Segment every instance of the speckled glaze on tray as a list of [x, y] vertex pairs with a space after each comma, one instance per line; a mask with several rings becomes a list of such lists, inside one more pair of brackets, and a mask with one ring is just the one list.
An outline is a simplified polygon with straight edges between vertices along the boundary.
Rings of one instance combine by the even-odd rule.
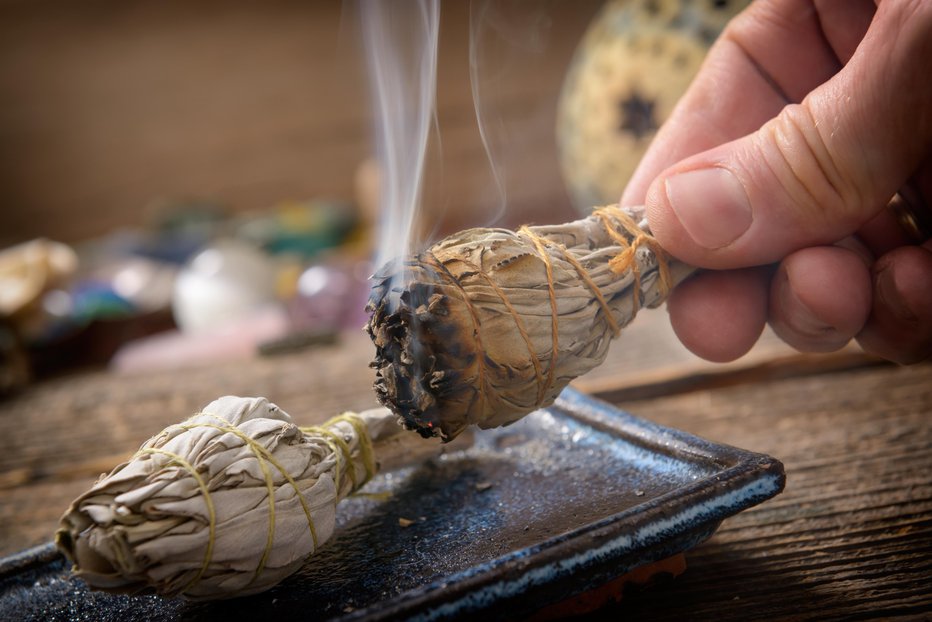
[[265, 594], [211, 603], [194, 603], [151, 596], [121, 596], [89, 591], [82, 582], [69, 578], [66, 563], [49, 544], [0, 561], [0, 619], [45, 620], [252, 620], [276, 617], [324, 620], [391, 620], [513, 619], [599, 586], [635, 568], [687, 550], [711, 535], [723, 519], [780, 493], [784, 483], [783, 465], [773, 458], [714, 443], [642, 420], [568, 388], [553, 407], [536, 412], [510, 427], [477, 433], [473, 447], [451, 452], [420, 465], [378, 475], [364, 490], [390, 493], [386, 501], [357, 496], [341, 503], [338, 528], [332, 541], [298, 573]]

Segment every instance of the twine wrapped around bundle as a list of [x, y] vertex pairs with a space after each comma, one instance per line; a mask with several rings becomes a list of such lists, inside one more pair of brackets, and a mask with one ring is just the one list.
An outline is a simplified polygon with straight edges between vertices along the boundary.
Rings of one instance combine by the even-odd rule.
[[371, 478], [377, 466], [372, 443], [390, 443], [403, 428], [396, 423], [397, 417], [384, 408], [341, 415], [318, 427], [298, 428], [287, 414], [263, 398], [225, 397], [214, 401], [184, 423], [170, 426], [146, 442], [129, 461], [119, 466], [79, 497], [63, 516], [56, 538], [57, 545], [74, 564], [74, 574], [96, 588], [125, 593], [156, 593], [199, 600], [246, 595], [266, 590], [297, 570], [334, 533], [337, 504]]
[[536, 409], [551, 404], [567, 383], [603, 362], [610, 342], [642, 307], [657, 307], [692, 268], [670, 259], [649, 232], [641, 209], [622, 209], [614, 206], [597, 209], [589, 217], [563, 225], [524, 227], [516, 232], [504, 229], [470, 229], [444, 239], [422, 253], [386, 265], [376, 276], [370, 301], [368, 331], [376, 347], [376, 395], [382, 403], [403, 417], [406, 426], [424, 435], [452, 439], [472, 423], [484, 428], [506, 425]]

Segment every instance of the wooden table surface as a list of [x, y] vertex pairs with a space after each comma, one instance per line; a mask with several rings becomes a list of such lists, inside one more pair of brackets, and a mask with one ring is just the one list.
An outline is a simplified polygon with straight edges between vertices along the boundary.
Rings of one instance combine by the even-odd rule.
[[[687, 570], [675, 580], [632, 593], [608, 609], [611, 616], [658, 619], [929, 619], [932, 611], [932, 364], [902, 367], [879, 363], [854, 349], [819, 357], [795, 355], [768, 334], [751, 354], [734, 364], [713, 367], [689, 356], [670, 333], [662, 311], [642, 315], [613, 347], [608, 361], [576, 385], [635, 414], [718, 441], [778, 457], [786, 465], [787, 489], [774, 499], [725, 521], [713, 537], [687, 554]], [[220, 394], [267, 395], [303, 423], [311, 423], [343, 410], [372, 407], [370, 345], [361, 333], [345, 334], [337, 345], [290, 355], [138, 376], [88, 372], [43, 382], [0, 404], [0, 555], [47, 542], [68, 502], [160, 428], [183, 418]]]

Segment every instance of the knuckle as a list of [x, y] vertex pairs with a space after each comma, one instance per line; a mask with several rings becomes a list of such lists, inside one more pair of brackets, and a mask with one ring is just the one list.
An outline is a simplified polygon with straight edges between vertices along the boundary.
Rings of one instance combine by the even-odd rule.
[[820, 125], [807, 105], [803, 103], [787, 105], [779, 115], [765, 126], [760, 147], [761, 155], [775, 177], [797, 208], [807, 212], [807, 221], [850, 221], [852, 228], [858, 225], [867, 207], [865, 197], [870, 195], [849, 168], [844, 158], [832, 149], [830, 140], [826, 140]]

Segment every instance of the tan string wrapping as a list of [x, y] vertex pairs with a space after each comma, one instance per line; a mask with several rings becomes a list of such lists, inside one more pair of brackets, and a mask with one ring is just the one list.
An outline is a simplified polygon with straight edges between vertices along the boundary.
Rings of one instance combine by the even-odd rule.
[[541, 389], [538, 399], [538, 404], [542, 402], [547, 389], [553, 386], [554, 376], [559, 346], [559, 322], [552, 263], [549, 254], [546, 250], [544, 240], [538, 236], [527, 226], [520, 228], [519, 233], [528, 237], [534, 245], [545, 267], [546, 277], [551, 313], [551, 335], [552, 339], [550, 363], [548, 367], [547, 382]]
[[423, 254], [390, 264], [377, 273], [369, 306], [370, 318], [367, 328], [376, 346], [376, 392], [381, 402], [403, 417], [407, 425], [426, 436], [437, 434], [451, 440], [471, 423], [490, 428], [509, 423], [539, 407], [549, 405], [568, 382], [604, 361], [609, 343], [643, 306], [657, 306], [691, 269], [671, 260], [643, 225], [641, 212], [611, 206], [596, 209], [590, 217], [564, 225], [523, 227], [516, 232], [503, 229], [470, 229], [440, 241]]

